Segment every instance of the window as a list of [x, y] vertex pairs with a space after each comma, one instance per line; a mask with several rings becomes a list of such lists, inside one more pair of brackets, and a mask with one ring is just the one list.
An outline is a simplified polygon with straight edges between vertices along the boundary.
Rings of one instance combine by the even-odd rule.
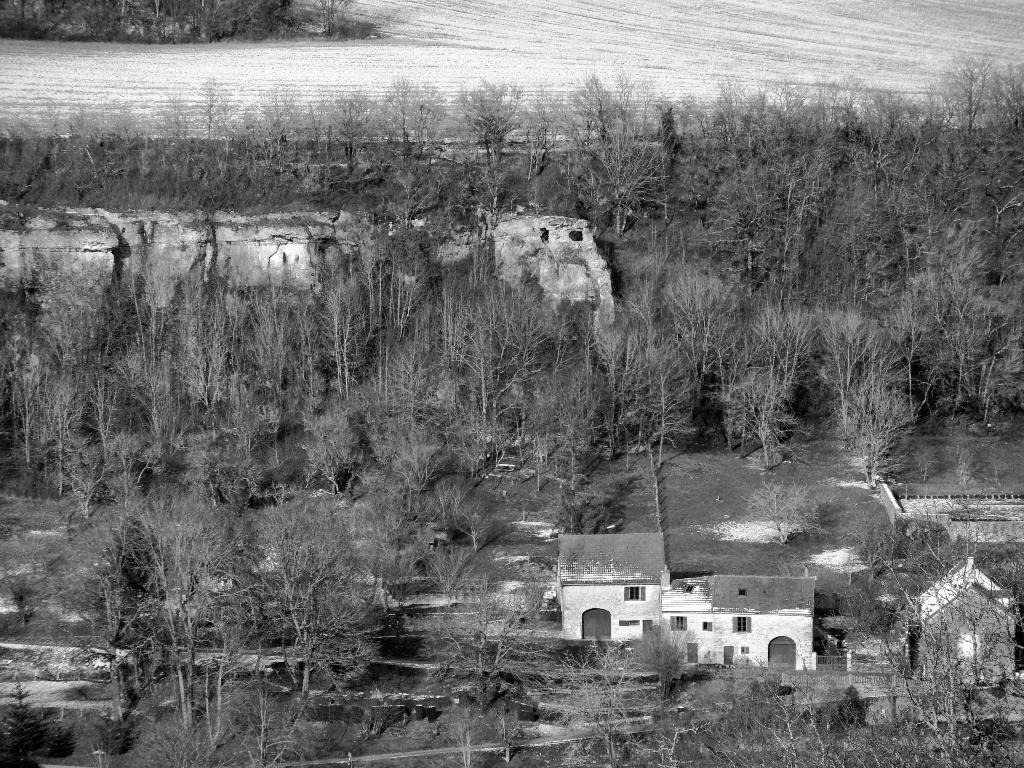
[[744, 596], [747, 594], [747, 590], [744, 588], [739, 588], [738, 591], [738, 595], [740, 596]]
[[734, 632], [741, 633], [751, 632], [751, 617], [740, 616], [734, 618]]
[[703, 622], [702, 627], [703, 631], [708, 632], [713, 631], [713, 622]]
[[642, 586], [626, 586], [624, 592], [624, 600], [629, 601], [644, 601], [646, 598], [646, 588]]
[[686, 631], [687, 627], [687, 621], [686, 617], [680, 616], [672, 616], [672, 622], [671, 627], [673, 631]]
[[749, 655], [749, 647], [747, 646], [741, 646], [740, 649], [740, 653], [743, 655]]
[[640, 620], [619, 620], [619, 626], [621, 627], [640, 626]]

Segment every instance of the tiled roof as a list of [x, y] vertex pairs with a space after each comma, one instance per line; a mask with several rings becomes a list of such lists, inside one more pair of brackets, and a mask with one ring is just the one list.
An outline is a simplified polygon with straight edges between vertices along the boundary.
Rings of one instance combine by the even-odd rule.
[[687, 578], [687, 579], [672, 580], [670, 589], [664, 592], [662, 598], [664, 611], [677, 611], [681, 612], [692, 611], [711, 611], [710, 585], [708, 578]]
[[660, 533], [636, 533], [632, 534], [565, 535], [559, 536], [559, 576], [561, 583], [648, 583], [659, 582], [665, 565], [664, 541]]
[[813, 611], [815, 578], [811, 577], [715, 575], [706, 577], [673, 581], [671, 589], [663, 595], [663, 609], [667, 611], [692, 611], [709, 610], [736, 613], [766, 613], [786, 611]]
[[[756, 576], [715, 575], [712, 579], [712, 602], [715, 610], [770, 612], [791, 609], [814, 610], [814, 586], [816, 581], [814, 577]], [[741, 589], [746, 591], [745, 595], [738, 594]]]

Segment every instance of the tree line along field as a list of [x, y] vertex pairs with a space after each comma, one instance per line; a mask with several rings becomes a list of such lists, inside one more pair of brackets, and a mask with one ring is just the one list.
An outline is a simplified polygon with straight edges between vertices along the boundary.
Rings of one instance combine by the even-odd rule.
[[930, 0], [841, 4], [802, 0], [690, 3], [643, 0], [624, 9], [616, 2], [517, 4], [512, 14], [504, 3], [413, 3], [377, 0], [349, 7], [351, 15], [377, 20], [387, 38], [339, 43], [273, 42], [155, 47], [112, 44], [0, 41], [0, 108], [8, 119], [24, 119], [47, 127], [82, 111], [99, 115], [128, 114], [145, 123], [172, 99], [197, 100], [196, 85], [216, 77], [242, 106], [256, 103], [261, 93], [280, 90], [294, 99], [297, 111], [323, 96], [348, 93], [381, 94], [394, 79], [404, 77], [450, 95], [483, 79], [521, 84], [528, 91], [567, 92], [592, 73], [608, 79], [621, 72], [649, 83], [665, 99], [707, 98], [726, 86], [755, 87], [847, 81], [914, 94], [924, 93], [957, 55], [977, 54], [1005, 62], [1019, 53], [1024, 27], [1017, 5], [1010, 0], [988, 0], [968, 5]]

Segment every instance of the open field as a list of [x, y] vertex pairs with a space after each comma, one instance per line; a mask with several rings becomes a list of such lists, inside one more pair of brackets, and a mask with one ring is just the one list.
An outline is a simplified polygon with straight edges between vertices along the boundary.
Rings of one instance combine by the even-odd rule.
[[950, 0], [863, 0], [841, 3], [830, 0], [715, 0], [696, 4], [673, 0], [640, 0], [626, 5], [616, 0], [505, 3], [497, 0], [367, 0], [354, 6], [356, 13], [376, 20], [388, 38], [349, 42], [272, 42], [174, 46], [0, 41], [0, 116], [50, 125], [82, 111], [116, 121], [130, 115], [142, 121], [154, 118], [173, 97], [195, 102], [200, 84], [215, 76], [242, 105], [255, 103], [263, 92], [279, 89], [291, 94], [300, 106], [328, 93], [356, 91], [379, 95], [397, 76], [433, 85], [450, 94], [483, 78], [520, 83], [528, 90], [566, 91], [592, 72], [610, 78], [620, 71], [647, 81], [664, 97], [680, 98], [713, 96], [723, 85], [760, 86], [850, 81], [916, 94], [934, 85], [956, 55], [981, 54], [1003, 61], [1019, 60], [1024, 52], [1024, 19], [1018, 0], [979, 0], [967, 4]]

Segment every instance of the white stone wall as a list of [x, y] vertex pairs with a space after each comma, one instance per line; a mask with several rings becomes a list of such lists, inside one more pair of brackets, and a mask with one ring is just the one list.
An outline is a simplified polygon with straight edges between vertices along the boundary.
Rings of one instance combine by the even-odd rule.
[[[656, 583], [644, 585], [646, 590], [644, 601], [624, 601], [624, 584], [594, 585], [563, 585], [560, 594], [562, 617], [562, 638], [582, 640], [582, 614], [593, 607], [607, 610], [611, 615], [611, 640], [628, 640], [642, 637], [643, 620], [653, 620], [656, 627], [661, 619], [661, 585]], [[636, 620], [640, 622], [637, 626], [619, 626], [621, 620]]]
[[[810, 614], [798, 615], [776, 614], [750, 614], [715, 612], [700, 613], [665, 613], [665, 631], [680, 638], [680, 642], [696, 642], [699, 646], [699, 663], [723, 663], [725, 645], [734, 645], [734, 663], [766, 664], [768, 660], [768, 645], [771, 640], [780, 636], [787, 636], [796, 643], [797, 668], [814, 668], [812, 618]], [[733, 631], [735, 616], [748, 616], [751, 620], [751, 631], [739, 633]], [[687, 632], [672, 631], [674, 616], [685, 616], [687, 620]], [[703, 622], [711, 622], [713, 629], [709, 632], [702, 630]], [[741, 647], [749, 648], [749, 654], [741, 654]]]

